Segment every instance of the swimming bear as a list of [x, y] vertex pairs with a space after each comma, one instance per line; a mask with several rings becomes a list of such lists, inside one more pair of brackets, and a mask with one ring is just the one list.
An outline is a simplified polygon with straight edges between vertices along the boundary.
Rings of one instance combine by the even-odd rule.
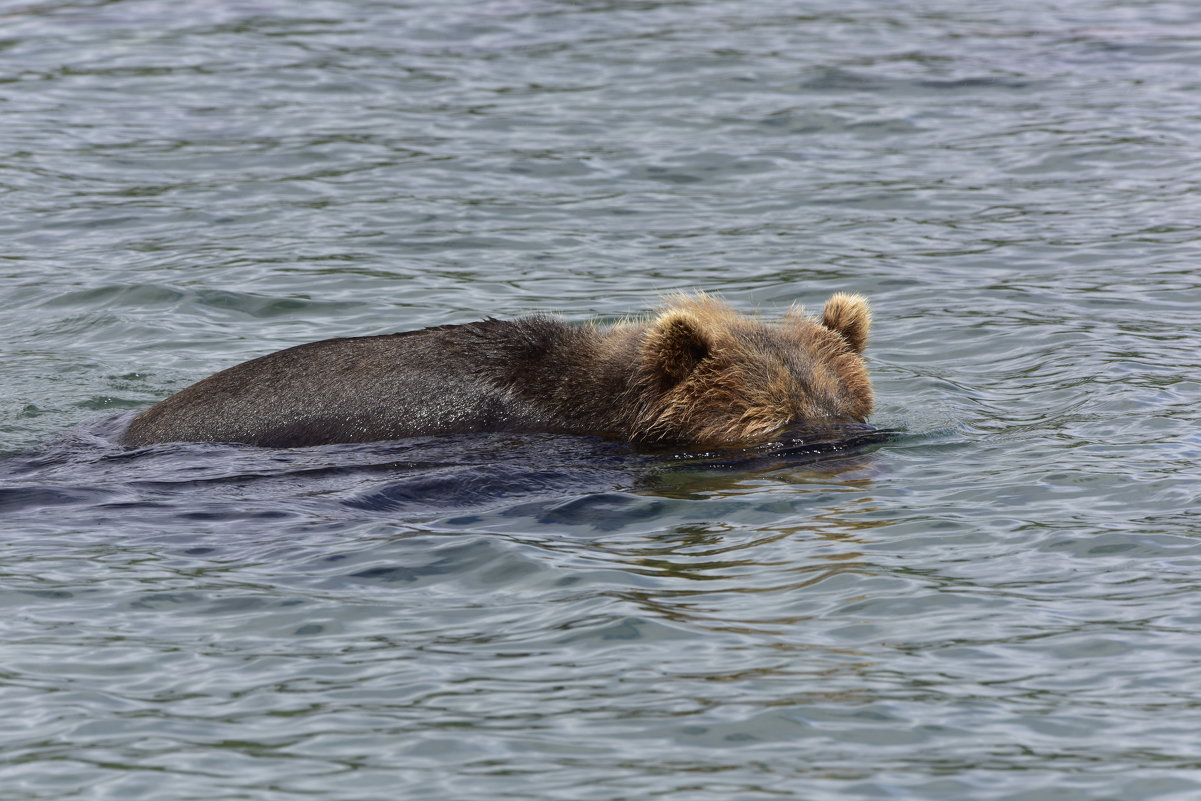
[[652, 320], [574, 326], [547, 316], [446, 325], [397, 334], [330, 339], [289, 348], [225, 369], [188, 387], [137, 415], [121, 441], [130, 448], [165, 442], [206, 441], [282, 447], [389, 440], [421, 435], [479, 432], [539, 432], [611, 436], [649, 445], [719, 446], [763, 442], [793, 427], [865, 422], [874, 404], [871, 385], [862, 356], [870, 326], [870, 308], [862, 296], [839, 293], [827, 300], [820, 321], [792, 308], [780, 323], [770, 324], [740, 314], [718, 299], [703, 294], [672, 297]]

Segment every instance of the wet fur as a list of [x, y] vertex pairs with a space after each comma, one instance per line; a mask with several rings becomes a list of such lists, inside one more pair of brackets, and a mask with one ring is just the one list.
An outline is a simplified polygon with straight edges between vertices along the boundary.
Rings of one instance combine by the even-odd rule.
[[214, 374], [141, 413], [123, 437], [129, 447], [175, 441], [224, 441], [276, 447], [397, 439], [417, 435], [493, 431], [601, 434], [647, 443], [713, 444], [760, 441], [791, 425], [864, 421], [872, 409], [872, 390], [860, 353], [866, 344], [871, 315], [862, 297], [838, 294], [829, 299], [820, 322], [794, 311], [774, 326], [740, 315], [720, 300], [702, 295], [673, 297], [654, 319], [609, 327], [573, 326], [541, 315], [512, 321], [493, 320], [390, 335], [327, 340], [276, 352]]

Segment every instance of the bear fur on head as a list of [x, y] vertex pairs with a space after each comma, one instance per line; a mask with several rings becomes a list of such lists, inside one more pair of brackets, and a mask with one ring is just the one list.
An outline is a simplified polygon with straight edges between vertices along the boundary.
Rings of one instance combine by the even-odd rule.
[[867, 345], [871, 320], [871, 313], [866, 299], [859, 294], [837, 293], [827, 301], [823, 310], [822, 325], [839, 333], [856, 353], [862, 353]]
[[631, 439], [709, 443], [757, 441], [791, 426], [865, 421], [873, 406], [871, 385], [860, 353], [866, 347], [870, 325], [870, 309], [862, 296], [839, 293], [826, 303], [820, 323], [796, 309], [775, 327], [738, 314], [725, 303], [706, 295], [670, 297], [668, 306], [645, 328], [634, 378], [625, 398], [633, 412]]

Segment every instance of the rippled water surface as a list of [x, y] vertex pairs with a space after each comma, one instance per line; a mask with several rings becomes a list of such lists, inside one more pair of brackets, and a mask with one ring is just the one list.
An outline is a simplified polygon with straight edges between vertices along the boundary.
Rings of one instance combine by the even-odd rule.
[[[0, 2], [0, 709], [0, 799], [502, 799], [1183, 801], [1201, 796], [1201, 529], [1198, 525], [1201, 272], [1201, 7], [1185, 2], [810, 2], [255, 2]], [[133, 411], [227, 365], [299, 342], [540, 311], [603, 321], [653, 308], [664, 291], [716, 290], [741, 310], [776, 315], [796, 300], [816, 309], [834, 290], [868, 293], [877, 314], [869, 356], [879, 398], [874, 424], [903, 432], [872, 451], [784, 459], [670, 460], [592, 438], [491, 436], [285, 451], [181, 444], [125, 453], [112, 440]]]

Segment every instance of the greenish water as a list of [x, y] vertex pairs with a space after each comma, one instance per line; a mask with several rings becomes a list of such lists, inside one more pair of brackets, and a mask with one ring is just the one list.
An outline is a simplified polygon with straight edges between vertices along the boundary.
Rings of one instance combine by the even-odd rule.
[[[1201, 796], [1201, 528], [1198, 524], [1201, 272], [1201, 9], [1178, 2], [545, 2], [113, 2], [0, 3], [0, 530], [0, 605], [0, 799], [671, 799], [1182, 801]], [[122, 417], [221, 367], [294, 343], [538, 311], [605, 320], [651, 308], [663, 291], [717, 290], [742, 310], [775, 313], [797, 300], [815, 309], [834, 290], [868, 293], [877, 315], [869, 357], [880, 401], [873, 423], [907, 433], [861, 458], [661, 472], [593, 440], [502, 437], [285, 453], [194, 444], [126, 457], [110, 443]]]

